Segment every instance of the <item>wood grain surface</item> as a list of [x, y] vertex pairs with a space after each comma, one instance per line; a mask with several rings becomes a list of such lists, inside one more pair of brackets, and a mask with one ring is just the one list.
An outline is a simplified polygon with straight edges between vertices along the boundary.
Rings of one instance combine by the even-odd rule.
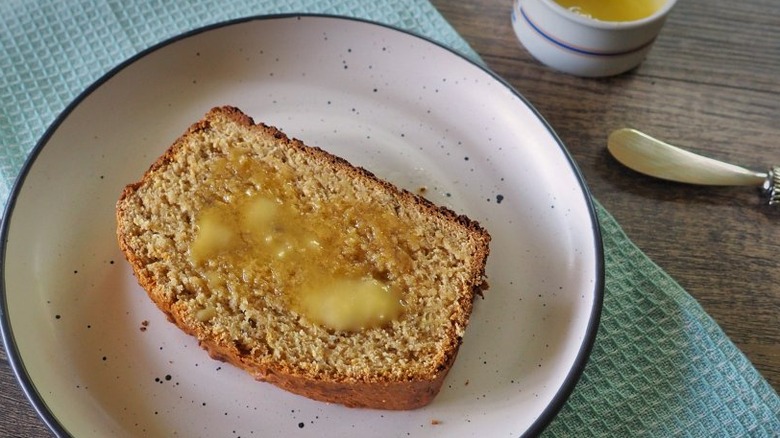
[[[595, 198], [615, 217], [632, 241], [694, 297], [778, 392], [780, 387], [780, 212], [761, 206], [757, 191], [747, 188], [705, 188], [665, 182], [645, 177], [624, 168], [608, 155], [604, 146], [609, 131], [622, 127], [634, 127], [696, 152], [758, 170], [780, 162], [780, 11], [775, 0], [679, 0], [644, 64], [632, 72], [607, 79], [585, 79], [559, 73], [539, 64], [518, 43], [510, 25], [511, 0], [432, 0], [433, 4], [482, 57], [488, 66], [523, 94], [553, 127], [576, 160]], [[12, 372], [5, 352], [0, 350], [0, 437], [40, 437], [52, 436], [24, 396]]]

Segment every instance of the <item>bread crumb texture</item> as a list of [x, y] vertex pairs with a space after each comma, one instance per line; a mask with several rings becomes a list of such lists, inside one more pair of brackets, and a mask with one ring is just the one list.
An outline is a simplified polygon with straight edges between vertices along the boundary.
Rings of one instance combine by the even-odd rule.
[[[215, 108], [174, 143], [152, 166], [138, 183], [128, 185], [117, 205], [118, 240], [141, 285], [160, 308], [182, 329], [198, 338], [214, 357], [228, 360], [261, 378], [276, 383], [283, 375], [306, 383], [327, 382], [327, 392], [373, 384], [401, 387], [410, 382], [441, 382], [455, 357], [471, 313], [473, 300], [483, 283], [490, 236], [477, 223], [387, 183], [337, 157], [284, 135], [278, 129], [255, 122], [234, 107]], [[374, 325], [354, 330], [338, 330], [312, 318], [300, 303], [302, 291], [332, 279], [370, 279], [390, 289], [401, 305], [398, 313]], [[208, 212], [218, 212], [218, 225], [226, 230], [207, 251], [198, 250]], [[382, 407], [370, 402], [328, 397], [282, 382], [280, 386], [316, 398], [359, 406]], [[426, 387], [434, 396], [439, 387]], [[390, 392], [380, 397], [399, 396]]]

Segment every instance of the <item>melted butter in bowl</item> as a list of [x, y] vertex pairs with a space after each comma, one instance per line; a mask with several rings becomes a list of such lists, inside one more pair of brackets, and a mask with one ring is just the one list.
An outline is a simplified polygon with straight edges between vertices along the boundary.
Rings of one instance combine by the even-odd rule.
[[630, 21], [639, 20], [650, 16], [663, 6], [666, 0], [555, 0], [555, 2], [571, 11], [588, 18], [604, 21]]

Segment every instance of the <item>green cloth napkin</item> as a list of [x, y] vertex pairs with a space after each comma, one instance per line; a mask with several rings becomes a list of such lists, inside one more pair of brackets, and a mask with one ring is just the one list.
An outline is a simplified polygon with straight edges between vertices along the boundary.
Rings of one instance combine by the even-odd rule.
[[[544, 432], [544, 436], [696, 436], [780, 436], [780, 398], [696, 301], [631, 243], [608, 212], [597, 204], [606, 258], [606, 290], [601, 325], [591, 357], [581, 379], [565, 406]], [[288, 0], [254, 1], [180, 0], [175, 2], [131, 0], [7, 0], [0, 4], [0, 202], [4, 203], [28, 153], [56, 117], [82, 91], [111, 68], [145, 48], [179, 33], [216, 22], [252, 15], [288, 12], [312, 12], [356, 16], [393, 25], [430, 37], [481, 63], [478, 56], [426, 0]]]

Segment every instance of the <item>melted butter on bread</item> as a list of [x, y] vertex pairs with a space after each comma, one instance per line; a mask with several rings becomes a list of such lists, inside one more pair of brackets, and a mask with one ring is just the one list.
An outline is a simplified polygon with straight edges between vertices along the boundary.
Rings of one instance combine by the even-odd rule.
[[[254, 192], [225, 202], [216, 202], [201, 212], [197, 219], [197, 232], [190, 248], [190, 257], [193, 263], [202, 267], [206, 278], [213, 287], [219, 287], [219, 269], [226, 268], [235, 272], [250, 271], [253, 264], [267, 266], [283, 287], [282, 293], [291, 309], [314, 322], [330, 329], [342, 331], [356, 331], [385, 326], [398, 318], [402, 309], [400, 291], [372, 270], [372, 262], [361, 249], [354, 229], [336, 227], [315, 211], [303, 216], [295, 206]], [[398, 248], [390, 240], [377, 237], [374, 241], [382, 245], [383, 253], [398, 253]], [[270, 180], [262, 182], [265, 187], [273, 185]], [[380, 217], [380, 212], [365, 212]], [[392, 230], [392, 224], [385, 224]]]

